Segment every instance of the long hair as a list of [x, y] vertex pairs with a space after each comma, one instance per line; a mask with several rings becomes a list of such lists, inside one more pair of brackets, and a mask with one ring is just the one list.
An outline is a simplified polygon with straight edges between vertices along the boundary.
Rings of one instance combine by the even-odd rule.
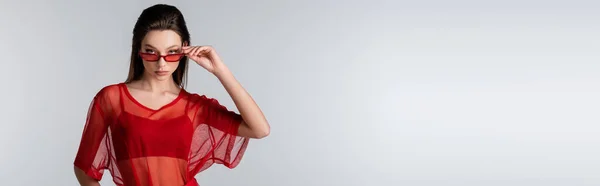
[[[183, 16], [179, 9], [171, 5], [161, 4], [156, 4], [143, 10], [136, 23], [133, 29], [133, 33], [129, 73], [125, 83], [128, 83], [132, 81], [141, 79], [144, 72], [143, 62], [140, 56], [138, 55], [141, 48], [141, 43], [148, 32], [155, 30], [172, 30], [181, 36], [182, 42], [190, 45], [190, 35]], [[188, 57], [184, 56], [180, 61], [180, 62], [172, 77], [174, 81], [179, 87], [184, 88], [187, 80], [187, 75]]]

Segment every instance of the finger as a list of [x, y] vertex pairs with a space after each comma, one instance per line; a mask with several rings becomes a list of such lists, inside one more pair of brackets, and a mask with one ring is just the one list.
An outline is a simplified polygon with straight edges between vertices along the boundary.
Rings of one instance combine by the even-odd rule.
[[192, 56], [199, 56], [200, 53], [201, 55], [201, 48], [199, 47], [195, 47], [193, 51], [191, 53]]
[[190, 52], [188, 51], [191, 51], [191, 47], [182, 47], [182, 53], [186, 54]]
[[202, 54], [209, 54], [212, 50], [213, 49], [209, 46], [204, 46], [200, 47], [200, 49]]
[[185, 50], [187, 51], [185, 53], [188, 55], [192, 56], [194, 52], [197, 48], [198, 47], [191, 47]]

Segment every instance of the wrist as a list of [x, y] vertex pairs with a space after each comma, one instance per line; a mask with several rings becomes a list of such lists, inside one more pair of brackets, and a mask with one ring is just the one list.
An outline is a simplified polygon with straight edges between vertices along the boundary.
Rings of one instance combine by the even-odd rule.
[[231, 75], [231, 74], [230, 70], [226, 67], [218, 67], [220, 68], [215, 68], [213, 72], [213, 76], [214, 74], [218, 79], [222, 79], [226, 77], [227, 76]]

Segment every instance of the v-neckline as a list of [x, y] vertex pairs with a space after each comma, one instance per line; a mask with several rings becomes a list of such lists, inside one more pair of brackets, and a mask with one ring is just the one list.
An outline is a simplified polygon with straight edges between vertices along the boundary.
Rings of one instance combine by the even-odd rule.
[[125, 83], [121, 83], [122, 88], [123, 88], [126, 95], [132, 102], [142, 108], [153, 112], [157, 112], [166, 108], [174, 104], [181, 99], [182, 96], [185, 90], [182, 88], [180, 88], [180, 90], [176, 98], [171, 101], [168, 103], [156, 109], [148, 107], [140, 102], [130, 93], [129, 88]]

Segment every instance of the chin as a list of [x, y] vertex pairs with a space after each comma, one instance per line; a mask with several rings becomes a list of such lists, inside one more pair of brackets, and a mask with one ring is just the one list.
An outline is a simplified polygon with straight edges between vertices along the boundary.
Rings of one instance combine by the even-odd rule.
[[160, 81], [168, 80], [172, 79], [172, 75], [168, 75], [162, 76], [157, 75], [153, 76], [156, 77], [154, 78]]

